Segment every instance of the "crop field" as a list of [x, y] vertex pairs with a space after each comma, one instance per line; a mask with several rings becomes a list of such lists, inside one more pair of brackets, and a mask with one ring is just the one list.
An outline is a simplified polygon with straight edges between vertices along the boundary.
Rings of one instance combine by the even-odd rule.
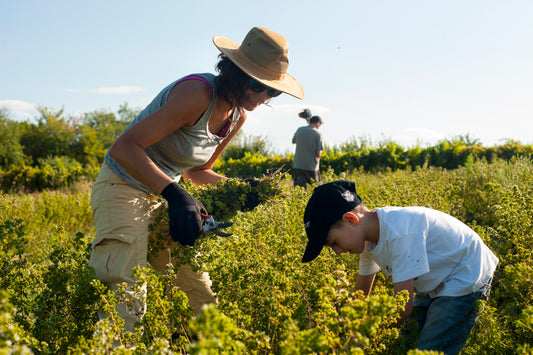
[[[90, 182], [78, 183], [68, 188], [23, 194], [0, 192], [0, 353], [71, 354], [173, 354], [389, 354], [404, 351], [396, 328], [390, 327], [405, 301], [405, 295], [393, 296], [391, 282], [379, 272], [372, 295], [367, 298], [352, 291], [358, 271], [358, 255], [336, 255], [326, 249], [313, 263], [300, 263], [306, 240], [302, 219], [304, 209], [312, 189], [293, 188], [289, 177], [279, 173], [264, 177], [258, 192], [262, 203], [252, 211], [242, 212], [239, 205], [245, 190], [234, 178], [215, 187], [185, 187], [203, 202], [216, 219], [234, 222], [231, 237], [205, 236], [193, 247], [178, 248], [175, 254], [176, 268], [185, 263], [210, 273], [218, 303], [204, 308], [201, 314], [193, 316], [185, 295], [172, 285], [175, 271], [172, 267], [162, 276], [149, 268], [136, 270], [140, 285], [147, 284], [147, 313], [136, 332], [125, 333], [114, 311], [115, 297], [96, 281], [88, 264], [89, 244], [94, 236], [90, 205]], [[337, 174], [326, 172], [323, 180], [347, 179], [355, 181], [360, 195], [370, 208], [384, 206], [426, 206], [451, 214], [475, 229], [500, 260], [489, 299], [475, 328], [461, 354], [533, 354], [533, 163], [528, 157], [508, 160], [470, 161], [457, 169], [421, 168], [371, 173], [358, 170]], [[167, 239], [164, 210], [154, 226], [150, 247], [154, 252]], [[112, 350], [112, 342], [136, 344], [134, 350], [122, 346]], [[106, 320], [98, 321], [98, 309], [110, 314]]]

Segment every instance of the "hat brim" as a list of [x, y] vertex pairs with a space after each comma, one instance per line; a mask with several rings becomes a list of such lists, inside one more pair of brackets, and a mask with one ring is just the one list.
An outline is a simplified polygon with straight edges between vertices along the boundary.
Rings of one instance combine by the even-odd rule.
[[267, 86], [277, 90], [281, 91], [299, 99], [304, 99], [304, 92], [302, 87], [297, 80], [287, 73], [281, 74], [277, 73], [274, 75], [258, 65], [247, 57], [240, 49], [238, 44], [229, 38], [222, 36], [214, 36], [213, 42], [217, 48], [242, 70], [249, 76]]

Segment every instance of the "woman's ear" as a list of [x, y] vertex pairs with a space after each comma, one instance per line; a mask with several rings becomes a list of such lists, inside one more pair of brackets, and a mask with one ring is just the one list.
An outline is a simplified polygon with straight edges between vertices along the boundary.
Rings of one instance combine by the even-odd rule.
[[359, 224], [359, 219], [357, 215], [356, 215], [352, 212], [345, 212], [342, 217], [343, 221], [356, 225]]

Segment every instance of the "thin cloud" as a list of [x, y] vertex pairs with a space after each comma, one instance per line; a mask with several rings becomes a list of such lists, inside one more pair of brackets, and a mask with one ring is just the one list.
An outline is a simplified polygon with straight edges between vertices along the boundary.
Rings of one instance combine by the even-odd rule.
[[144, 91], [144, 89], [140, 87], [136, 86], [118, 86], [114, 87], [103, 87], [92, 89], [85, 90], [83, 89], [79, 89], [75, 88], [67, 89], [67, 92], [72, 93], [82, 94], [87, 93], [93, 93], [101, 95], [127, 94], [135, 93]]
[[107, 95], [108, 94], [127, 94], [139, 92], [141, 92], [144, 90], [140, 87], [136, 86], [119, 86], [115, 87], [103, 87], [95, 89], [91, 89], [90, 92], [94, 93]]
[[3, 107], [11, 111], [24, 111], [35, 110], [35, 105], [24, 101], [18, 100], [0, 100], [0, 107]]
[[445, 135], [441, 132], [436, 131], [431, 129], [423, 128], [407, 128], [402, 130], [401, 130], [392, 136], [391, 140], [405, 147], [419, 146], [432, 145], [445, 138]]
[[263, 105], [259, 106], [258, 110], [266, 112], [269, 111], [274, 111], [281, 114], [289, 114], [296, 115], [304, 109], [309, 108], [313, 114], [325, 114], [330, 111], [328, 107], [317, 105], [290, 104], [281, 104], [279, 105], [273, 104], [271, 108], [267, 106]]
[[5, 108], [8, 112], [8, 116], [18, 120], [32, 119], [38, 113], [35, 105], [24, 101], [18, 100], [0, 100], [0, 108]]

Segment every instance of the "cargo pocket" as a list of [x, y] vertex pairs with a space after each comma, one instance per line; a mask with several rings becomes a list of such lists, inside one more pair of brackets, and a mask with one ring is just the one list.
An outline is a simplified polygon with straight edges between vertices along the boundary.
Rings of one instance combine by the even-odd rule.
[[97, 236], [93, 242], [93, 248], [90, 259], [89, 265], [95, 269], [97, 279], [108, 285], [125, 282], [129, 283], [133, 283], [132, 270], [136, 265], [137, 255], [137, 251], [135, 247], [135, 236], [120, 234], [106, 234], [108, 235]]

